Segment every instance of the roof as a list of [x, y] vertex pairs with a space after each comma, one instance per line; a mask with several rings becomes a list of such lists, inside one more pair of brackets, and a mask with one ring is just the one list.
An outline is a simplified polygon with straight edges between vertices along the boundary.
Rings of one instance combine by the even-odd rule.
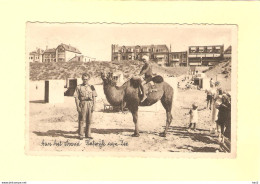
[[74, 52], [75, 53], [81, 54], [81, 52], [76, 48], [72, 46], [61, 43], [58, 47], [61, 46], [63, 46], [66, 51]]
[[157, 49], [161, 49], [166, 50], [167, 53], [169, 51], [168, 47], [164, 44], [165, 45], [142, 45], [128, 46], [123, 46], [125, 45], [121, 46], [115, 45], [115, 47], [119, 49], [119, 50], [124, 47], [124, 48], [129, 49], [136, 49], [138, 47], [142, 48], [141, 49], [145, 48], [150, 49], [152, 48]]
[[163, 49], [169, 50], [167, 49], [169, 48], [165, 45], [154, 45], [154, 47], [158, 49], [158, 48]]
[[187, 54], [187, 51], [179, 51], [177, 52], [170, 52], [170, 54]]
[[33, 55], [37, 54], [37, 52], [35, 51], [33, 51], [28, 54]]
[[75, 56], [68, 61], [72, 61], [78, 58], [84, 58], [82, 59], [86, 58], [91, 59], [95, 59], [97, 58], [88, 57], [90, 56], [78, 55], [80, 56]]
[[224, 47], [224, 45], [210, 45], [206, 46], [189, 46], [189, 48], [192, 47]]
[[54, 48], [50, 49], [47, 49], [43, 52], [46, 53], [51, 53], [56, 52], [56, 49]]
[[44, 53], [44, 50], [40, 49], [36, 49], [36, 51], [33, 51], [28, 54], [33, 55], [39, 54], [37, 55], [42, 54]]

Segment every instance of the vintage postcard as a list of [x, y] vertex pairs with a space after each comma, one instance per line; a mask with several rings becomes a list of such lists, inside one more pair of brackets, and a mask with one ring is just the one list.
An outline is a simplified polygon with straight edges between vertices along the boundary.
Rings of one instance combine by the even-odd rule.
[[25, 152], [29, 155], [68, 155], [138, 157], [221, 158], [236, 158], [237, 144], [236, 140], [237, 134], [237, 25], [223, 25], [193, 24], [189, 25], [175, 24], [161, 24], [71, 23], [52, 23], [26, 22], [26, 60], [27, 64], [26, 101], [26, 109]]

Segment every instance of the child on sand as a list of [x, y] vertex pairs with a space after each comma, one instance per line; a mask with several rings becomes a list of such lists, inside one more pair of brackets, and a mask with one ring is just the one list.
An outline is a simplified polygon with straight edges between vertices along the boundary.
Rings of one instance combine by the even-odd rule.
[[[193, 103], [192, 106], [192, 110], [191, 108], [189, 112], [190, 116], [190, 123], [188, 129], [191, 129], [196, 130], [196, 123], [198, 123], [198, 112], [197, 108], [198, 108], [197, 104]], [[193, 124], [193, 129], [192, 127]]]

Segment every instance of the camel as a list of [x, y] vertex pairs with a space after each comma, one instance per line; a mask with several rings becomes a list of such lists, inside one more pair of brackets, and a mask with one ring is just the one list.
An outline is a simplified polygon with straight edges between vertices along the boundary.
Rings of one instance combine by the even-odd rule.
[[164, 132], [160, 133], [161, 137], [166, 137], [167, 132], [170, 125], [172, 121], [172, 117], [171, 110], [172, 112], [173, 94], [174, 92], [172, 87], [167, 83], [163, 81], [162, 76], [161, 78], [162, 80], [154, 85], [156, 90], [148, 94], [146, 100], [141, 103], [142, 96], [139, 89], [140, 81], [136, 80], [133, 78], [127, 81], [121, 86], [116, 86], [116, 82], [113, 78], [113, 74], [111, 73], [105, 74], [101, 72], [101, 77], [103, 81], [103, 85], [104, 93], [106, 97], [108, 102], [113, 106], [121, 106], [121, 108], [126, 107], [132, 113], [133, 121], [135, 126], [135, 130], [132, 136], [135, 137], [140, 137], [138, 125], [138, 106], [149, 106], [155, 104], [159, 99], [166, 111], [166, 126]]

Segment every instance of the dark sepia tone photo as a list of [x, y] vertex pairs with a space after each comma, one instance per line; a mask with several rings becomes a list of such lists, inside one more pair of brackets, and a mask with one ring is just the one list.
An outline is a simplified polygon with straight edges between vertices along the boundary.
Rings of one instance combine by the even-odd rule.
[[39, 23], [27, 22], [26, 27], [27, 97], [26, 101], [27, 116], [25, 136], [27, 154], [80, 155], [95, 155], [99, 153], [103, 155], [133, 156], [190, 157], [203, 156], [208, 154], [212, 157], [236, 157], [236, 142], [237, 54], [237, 25], [196, 25], [160, 24], [116, 24], [60, 23]]

